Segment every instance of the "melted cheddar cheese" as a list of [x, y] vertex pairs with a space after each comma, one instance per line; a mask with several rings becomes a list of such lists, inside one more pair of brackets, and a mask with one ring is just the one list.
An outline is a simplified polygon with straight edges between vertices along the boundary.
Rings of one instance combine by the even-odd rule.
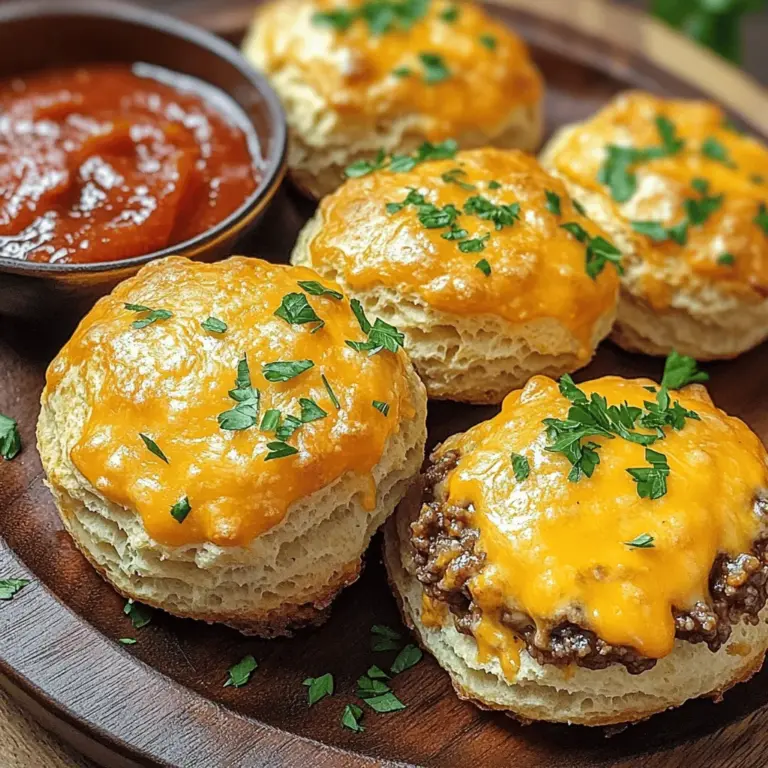
[[[749, 301], [761, 301], [768, 297], [768, 217], [759, 217], [768, 204], [768, 150], [763, 144], [730, 128], [721, 109], [712, 103], [666, 100], [637, 91], [620, 97], [592, 119], [575, 128], [549, 160], [551, 167], [586, 190], [603, 192], [615, 215], [629, 224], [634, 221], [654, 221], [670, 228], [686, 219], [685, 200], [700, 200], [703, 194], [695, 189], [695, 179], [708, 183], [707, 197], [723, 197], [721, 202], [705, 222], [689, 227], [685, 245], [668, 238], [659, 243], [642, 234], [632, 234], [634, 249], [649, 268], [643, 276], [640, 291], [655, 309], [666, 309], [670, 304], [676, 288], [694, 279], [716, 282], [719, 289]], [[682, 150], [672, 155], [637, 162], [630, 166], [637, 179], [636, 191], [628, 201], [617, 203], [598, 177], [610, 145], [643, 149], [662, 145], [656, 120], [659, 116], [672, 122], [678, 137], [685, 142]]]
[[[383, 351], [372, 356], [347, 347], [345, 340], [366, 340], [347, 299], [309, 295], [309, 302], [325, 325], [312, 334], [316, 324], [292, 325], [274, 314], [286, 294], [301, 292], [297, 282], [319, 279], [312, 270], [272, 265], [256, 259], [234, 258], [210, 266], [175, 257], [152, 264], [97, 303], [51, 365], [47, 374], [47, 393], [61, 386], [89, 410], [87, 421], [70, 454], [74, 466], [105, 499], [138, 512], [150, 537], [163, 544], [177, 546], [208, 541], [221, 546], [243, 546], [281, 521], [291, 505], [351, 472], [367, 476], [380, 460], [389, 437], [414, 413], [405, 354]], [[279, 438], [259, 428], [268, 409], [299, 417], [302, 398], [312, 399], [328, 416], [302, 425], [286, 442], [299, 450], [297, 454], [265, 462], [269, 444]], [[260, 392], [259, 424], [241, 431], [224, 431], [216, 417], [238, 404], [228, 394], [235, 388], [238, 360], [247, 355], [252, 386]], [[261, 370], [265, 362], [311, 360], [315, 366], [285, 382], [267, 382]], [[125, 309], [125, 302], [173, 312], [173, 316], [137, 330], [131, 323], [144, 316]], [[181, 524], [170, 514], [171, 507], [186, 496], [192, 510]], [[200, 324], [211, 315], [229, 325], [225, 333], [207, 332]], [[140, 432], [153, 440], [168, 459], [168, 464], [149, 451], [140, 438]], [[320, 376], [325, 376], [341, 406], [337, 410]], [[389, 404], [387, 417], [373, 407], [374, 400]], [[366, 505], [374, 506], [376, 490], [372, 478]]]
[[[424, 119], [420, 128], [429, 139], [441, 140], [473, 129], [495, 134], [507, 127], [512, 112], [519, 107], [538, 104], [542, 95], [542, 82], [523, 42], [502, 24], [494, 21], [474, 3], [424, 0], [424, 11], [408, 29], [395, 22], [386, 32], [377, 33], [360, 17], [343, 30], [317, 21], [317, 13], [355, 11], [365, 4], [360, 0], [280, 0], [267, 7], [258, 17], [259, 34], [264, 43], [261, 65], [268, 73], [290, 72], [313, 90], [315, 97], [340, 114], [341, 118], [373, 123], [382, 118], [390, 119], [417, 113]], [[428, 82], [428, 70], [420, 56], [437, 56], [447, 72], [439, 82]], [[457, 18], [448, 21], [445, 14], [455, 8]]]
[[[530, 616], [542, 633], [562, 621], [571, 621], [593, 631], [609, 644], [630, 646], [646, 657], [659, 658], [671, 652], [675, 634], [672, 608], [691, 609], [698, 600], [708, 601], [708, 580], [716, 555], [748, 553], [762, 526], [755, 499], [768, 491], [768, 455], [757, 437], [741, 421], [718, 410], [700, 386], [671, 393], [672, 399], [698, 414], [701, 420], [687, 419], [682, 430], [665, 429], [666, 437], [653, 446], [666, 455], [670, 469], [667, 494], [657, 499], [641, 498], [627, 469], [647, 466], [642, 446], [624, 439], [590, 438], [600, 445], [600, 462], [592, 476], [574, 483], [567, 480], [571, 465], [564, 455], [549, 451], [544, 418], [565, 418], [570, 405], [553, 380], [537, 375], [524, 389], [508, 395], [498, 416], [446, 441], [440, 452], [458, 450], [460, 459], [441, 487], [447, 503], [471, 507], [474, 527], [480, 532], [477, 548], [487, 556], [482, 570], [467, 582], [473, 601], [483, 612], [475, 634], [481, 661], [496, 652], [508, 677], [516, 667], [520, 642], [499, 620], [504, 611], [521, 611]], [[644, 389], [653, 382], [607, 377], [580, 386], [586, 394], [599, 393], [611, 404], [625, 403], [640, 407], [654, 396]], [[520, 453], [529, 461], [530, 475], [517, 481], [509, 454]], [[626, 545], [644, 533], [653, 536], [653, 547], [642, 549]]]
[[[578, 222], [592, 237], [605, 233], [575, 210], [561, 182], [545, 173], [534, 158], [520, 152], [486, 149], [460, 152], [455, 159], [423, 163], [406, 174], [384, 171], [349, 181], [321, 203], [323, 226], [309, 244], [309, 263], [321, 272], [340, 273], [353, 293], [381, 286], [418, 297], [436, 310], [461, 315], [494, 314], [516, 325], [551, 317], [570, 330], [580, 343], [579, 355], [586, 360], [591, 354], [595, 324], [616, 306], [619, 282], [615, 267], [608, 263], [594, 281], [586, 272], [586, 246], [560, 225]], [[415, 189], [430, 203], [440, 208], [451, 204], [461, 211], [469, 199], [480, 195], [495, 205], [520, 205], [519, 219], [497, 230], [492, 221], [462, 212], [455, 224], [466, 231], [468, 239], [486, 239], [483, 251], [462, 253], [459, 241], [443, 238], [450, 228], [427, 228], [421, 223], [417, 206], [407, 205], [395, 213], [388, 213], [386, 203], [401, 203]], [[547, 190], [560, 197], [560, 216], [547, 209]], [[481, 258], [487, 260], [491, 271], [488, 276], [476, 266]], [[444, 174], [462, 183], [443, 179]]]

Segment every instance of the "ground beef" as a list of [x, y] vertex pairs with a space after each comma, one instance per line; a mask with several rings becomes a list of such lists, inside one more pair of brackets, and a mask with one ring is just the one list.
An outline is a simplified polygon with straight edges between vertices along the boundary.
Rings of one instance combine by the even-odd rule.
[[[458, 452], [450, 451], [441, 456], [433, 454], [422, 478], [423, 487], [422, 506], [418, 518], [411, 526], [416, 575], [429, 597], [449, 605], [457, 630], [470, 635], [482, 612], [473, 601], [466, 584], [484, 566], [485, 554], [475, 551], [479, 533], [472, 525], [472, 509], [446, 504], [435, 489], [458, 463]], [[768, 596], [768, 537], [757, 540], [751, 553], [732, 558], [720, 554], [713, 565], [709, 580], [711, 603], [698, 602], [690, 611], [674, 610], [676, 637], [691, 643], [705, 643], [711, 651], [717, 651], [730, 637], [732, 626], [741, 621], [755, 625]], [[644, 657], [630, 647], [610, 645], [578, 623], [579, 615], [563, 617], [546, 630], [538, 629], [532, 619], [523, 612], [503, 613], [501, 620], [525, 640], [530, 654], [539, 662], [563, 666], [574, 664], [592, 669], [601, 669], [613, 664], [621, 664], [632, 674], [638, 674], [653, 667], [657, 660]], [[756, 501], [758, 512], [768, 518], [768, 499], [761, 498]]]

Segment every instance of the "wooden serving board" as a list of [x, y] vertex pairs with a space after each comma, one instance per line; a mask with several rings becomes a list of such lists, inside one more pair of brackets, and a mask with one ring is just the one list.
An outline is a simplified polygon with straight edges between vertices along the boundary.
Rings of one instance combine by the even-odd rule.
[[[244, 766], [373, 766], [397, 763], [448, 766], [621, 766], [647, 768], [689, 765], [748, 768], [765, 765], [768, 735], [768, 669], [728, 694], [722, 704], [697, 701], [607, 738], [603, 731], [542, 725], [524, 727], [500, 715], [483, 713], [455, 697], [446, 676], [430, 658], [397, 678], [392, 687], [409, 709], [390, 715], [366, 714], [362, 735], [340, 728], [343, 705], [354, 700], [355, 680], [373, 663], [388, 666], [392, 658], [369, 651], [369, 629], [375, 622], [401, 626], [380, 563], [379, 540], [373, 541], [362, 580], [342, 594], [327, 625], [289, 640], [261, 641], [248, 639], [231, 630], [155, 614], [153, 624], [135, 633], [122, 611], [123, 601], [88, 566], [61, 528], [34, 446], [34, 431], [45, 368], [68, 334], [65, 318], [55, 327], [37, 327], [0, 320], [0, 411], [18, 419], [26, 449], [15, 461], [0, 464], [0, 578], [25, 577], [34, 581], [13, 600], [0, 604], [0, 683], [50, 728], [104, 767], [151, 765], [216, 768]], [[706, 96], [720, 101], [748, 127], [768, 139], [768, 95], [745, 76], [645, 17], [592, 0], [497, 0], [491, 9], [523, 33], [547, 79], [547, 129], [586, 117], [622, 88], [641, 87], [669, 95]], [[718, 405], [742, 418], [768, 442], [768, 344], [734, 361], [711, 365], [711, 391]], [[286, 186], [258, 230], [242, 246], [241, 251], [284, 262], [300, 226], [311, 213], [311, 205]], [[169, 7], [237, 42], [252, 12], [242, 0], [207, 4], [175, 0]], [[607, 343], [578, 380], [608, 373], [659, 376], [661, 362], [627, 354]], [[430, 410], [431, 444], [492, 414], [495, 409], [436, 404]], [[335, 674], [336, 695], [307, 710], [303, 679], [327, 672]], [[228, 668], [248, 653], [259, 659], [259, 670], [243, 689], [223, 688]], [[138, 644], [127, 649], [117, 644], [117, 637], [138, 637]]]

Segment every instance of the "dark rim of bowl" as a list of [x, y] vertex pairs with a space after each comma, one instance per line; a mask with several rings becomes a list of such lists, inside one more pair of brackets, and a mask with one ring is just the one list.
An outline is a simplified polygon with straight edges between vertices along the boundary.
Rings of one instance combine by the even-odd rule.
[[235, 47], [210, 32], [172, 16], [114, 0], [16, 0], [9, 3], [0, 3], [0, 24], [28, 17], [85, 16], [115, 19], [158, 30], [183, 39], [208, 50], [234, 67], [257, 89], [264, 99], [274, 134], [270, 143], [270, 151], [264, 158], [262, 179], [254, 192], [246, 198], [242, 205], [218, 224], [195, 237], [144, 255], [112, 261], [90, 263], [56, 264], [29, 261], [0, 256], [0, 272], [6, 267], [18, 274], [27, 273], [42, 276], [53, 273], [82, 273], [107, 272], [141, 266], [153, 260], [178, 253], [182, 250], [204, 247], [209, 241], [218, 239], [273, 193], [284, 177], [287, 146], [287, 127], [281, 103], [264, 76], [251, 66]]

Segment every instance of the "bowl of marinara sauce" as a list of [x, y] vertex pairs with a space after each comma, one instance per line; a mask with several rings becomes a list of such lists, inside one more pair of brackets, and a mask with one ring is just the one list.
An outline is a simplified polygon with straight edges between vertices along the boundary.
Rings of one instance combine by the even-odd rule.
[[0, 314], [34, 316], [65, 310], [81, 311], [148, 261], [174, 253], [208, 261], [228, 255], [237, 240], [268, 206], [284, 175], [286, 127], [279, 101], [267, 83], [229, 44], [198, 28], [169, 17], [119, 3], [82, 0], [25, 0], [0, 7]]

